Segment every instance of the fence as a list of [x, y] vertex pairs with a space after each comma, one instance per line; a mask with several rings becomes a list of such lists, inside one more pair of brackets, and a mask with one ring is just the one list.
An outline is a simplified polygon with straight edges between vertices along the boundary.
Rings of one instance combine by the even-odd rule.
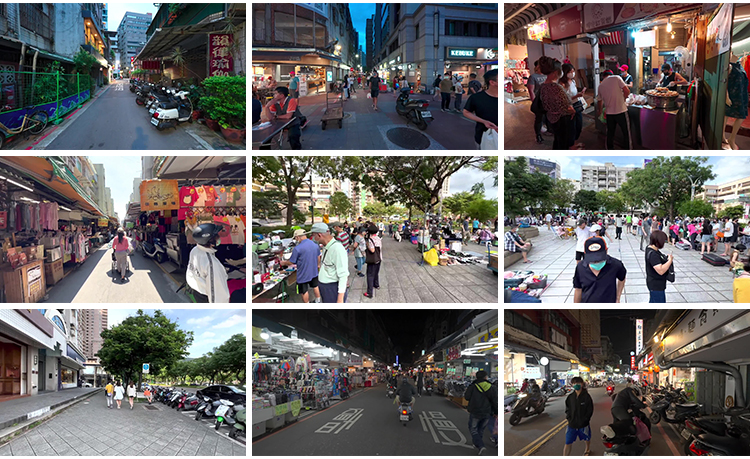
[[25, 113], [30, 114], [40, 109], [46, 111], [50, 121], [56, 120], [78, 107], [91, 97], [93, 81], [89, 75], [15, 71], [0, 71], [0, 123], [11, 129], [20, 127]]

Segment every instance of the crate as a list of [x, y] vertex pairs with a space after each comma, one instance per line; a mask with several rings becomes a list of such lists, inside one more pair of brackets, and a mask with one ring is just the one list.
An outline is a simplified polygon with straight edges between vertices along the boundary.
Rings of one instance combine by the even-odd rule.
[[59, 246], [54, 248], [44, 250], [45, 255], [44, 258], [47, 263], [52, 263], [62, 258], [62, 250]]
[[51, 263], [45, 263], [44, 265], [45, 275], [46, 281], [48, 285], [54, 285], [60, 281], [63, 277], [63, 266], [62, 259], [59, 259]]
[[492, 268], [498, 269], [498, 254], [491, 254], [489, 260], [489, 266]]

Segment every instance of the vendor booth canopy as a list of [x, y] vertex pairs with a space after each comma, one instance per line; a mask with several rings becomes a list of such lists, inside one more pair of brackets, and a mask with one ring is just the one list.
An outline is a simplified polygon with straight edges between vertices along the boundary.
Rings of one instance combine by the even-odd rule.
[[160, 179], [200, 179], [206, 181], [206, 184], [214, 184], [222, 180], [241, 180], [243, 184], [246, 180], [246, 156], [164, 156], [154, 163], [154, 176]]
[[510, 34], [526, 25], [531, 23], [549, 14], [558, 9], [570, 4], [530, 3], [506, 3], [504, 6], [504, 30], [505, 34]]

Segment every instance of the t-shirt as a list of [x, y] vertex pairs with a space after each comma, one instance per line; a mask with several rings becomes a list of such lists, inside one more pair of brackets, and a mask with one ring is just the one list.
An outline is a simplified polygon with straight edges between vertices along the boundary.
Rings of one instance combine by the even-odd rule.
[[576, 251], [580, 252], [584, 252], [585, 247], [584, 246], [585, 240], [594, 235], [593, 233], [588, 226], [582, 229], [578, 227], [575, 228], [575, 232], [577, 239]]
[[371, 77], [368, 81], [373, 92], [378, 92], [380, 87], [380, 78], [378, 77]]
[[712, 225], [708, 222], [704, 222], [702, 228], [701, 235], [711, 235], [712, 233]]
[[105, 388], [106, 392], [106, 393], [111, 395], [114, 391], [114, 386], [110, 383], [111, 384], [107, 384]]
[[724, 227], [724, 236], [726, 237], [730, 237], [733, 235], [734, 227], [732, 222], [730, 221], [728, 221]]
[[750, 303], [750, 277], [739, 277], [734, 279], [733, 284], [733, 303]]
[[354, 252], [354, 256], [358, 258], [364, 258], [365, 256], [365, 239], [362, 235], [358, 234], [355, 236], [354, 241], [357, 245]]
[[615, 226], [618, 227], [622, 227], [623, 221], [624, 220], [620, 217], [616, 217], [615, 220]]
[[623, 78], [621, 74], [620, 76], [623, 80], [623, 81], [626, 85], [631, 83], [633, 82], [632, 75], [628, 74], [627, 76]]
[[626, 223], [630, 224], [632, 222], [632, 218], [629, 214], [626, 218]]
[[469, 94], [474, 94], [478, 93], [482, 91], [482, 84], [477, 80], [470, 80], [468, 84], [469, 90]]
[[289, 85], [289, 89], [294, 90], [296, 90], [298, 86], [299, 82], [299, 78], [295, 76], [290, 81]]
[[546, 75], [540, 74], [535, 73], [529, 77], [527, 85], [530, 86], [534, 85], [535, 96], [538, 96], [541, 86], [547, 79]]
[[345, 231], [341, 231], [340, 233], [336, 235], [336, 240], [337, 240], [342, 243], [342, 244], [347, 251], [348, 251], [350, 243], [350, 239], [349, 234]]
[[193, 206], [196, 201], [197, 201], [198, 197], [196, 190], [194, 186], [183, 186], [179, 191], [180, 207], [185, 208]]
[[646, 267], [646, 280], [647, 288], [652, 291], [666, 291], [667, 275], [666, 271], [662, 276], [653, 267], [664, 263], [659, 252], [650, 247], [647, 247], [645, 255]]
[[626, 277], [627, 271], [622, 262], [610, 256], [607, 256], [607, 262], [597, 276], [591, 270], [588, 263], [583, 261], [577, 264], [573, 280], [573, 286], [577, 289], [582, 289], [582, 303], [615, 303], [617, 299], [617, 280], [624, 281]]
[[443, 93], [450, 93], [453, 89], [453, 83], [451, 78], [444, 78], [440, 83], [439, 88], [440, 86], [440, 91]]
[[626, 87], [622, 79], [618, 76], [608, 76], [599, 86], [599, 96], [606, 108], [606, 113], [609, 115], [614, 115], [627, 112], [627, 107], [623, 93], [622, 88]]
[[297, 265], [297, 283], [304, 283], [309, 282], [314, 278], [318, 276], [318, 257], [321, 253], [319, 245], [309, 239], [303, 239], [301, 243], [294, 247], [290, 262]]
[[211, 207], [215, 206], [216, 194], [215, 188], [212, 186], [204, 185], [203, 188], [205, 195], [205, 206], [210, 207]]
[[[497, 126], [499, 117], [498, 98], [490, 96], [485, 90], [481, 92], [470, 96], [465, 104], [464, 109], [485, 120], [489, 121]], [[477, 144], [481, 144], [481, 139], [483, 134], [487, 129], [483, 123], [476, 123], [475, 130], [475, 140]]]

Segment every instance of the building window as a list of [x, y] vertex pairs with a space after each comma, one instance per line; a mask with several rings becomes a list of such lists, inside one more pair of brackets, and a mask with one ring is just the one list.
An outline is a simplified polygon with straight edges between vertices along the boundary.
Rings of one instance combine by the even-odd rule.
[[61, 377], [61, 383], [64, 384], [72, 384], [76, 382], [75, 380], [74, 371], [71, 369], [65, 367], [61, 367], [60, 373]]
[[265, 42], [265, 23], [264, 10], [253, 10], [254, 28], [254, 41]]
[[506, 324], [537, 337], [543, 339], [541, 328], [530, 320], [513, 311], [505, 310], [504, 320]]
[[63, 322], [62, 321], [58, 316], [53, 316], [51, 320], [54, 324], [55, 324], [61, 329], [64, 334], [67, 334], [66, 329]]
[[297, 17], [297, 45], [313, 46], [313, 20], [307, 19], [301, 17]]
[[294, 16], [289, 14], [283, 13], [277, 11], [274, 13], [275, 35], [275, 41], [294, 44]]
[[52, 38], [52, 34], [53, 30], [50, 18], [54, 4], [32, 3], [18, 3], [21, 26], [36, 33], [44, 38], [48, 39]]
[[315, 37], [315, 47], [319, 48], [323, 48], [327, 45], [326, 30], [326, 19], [316, 16], [316, 20], [314, 33]]

